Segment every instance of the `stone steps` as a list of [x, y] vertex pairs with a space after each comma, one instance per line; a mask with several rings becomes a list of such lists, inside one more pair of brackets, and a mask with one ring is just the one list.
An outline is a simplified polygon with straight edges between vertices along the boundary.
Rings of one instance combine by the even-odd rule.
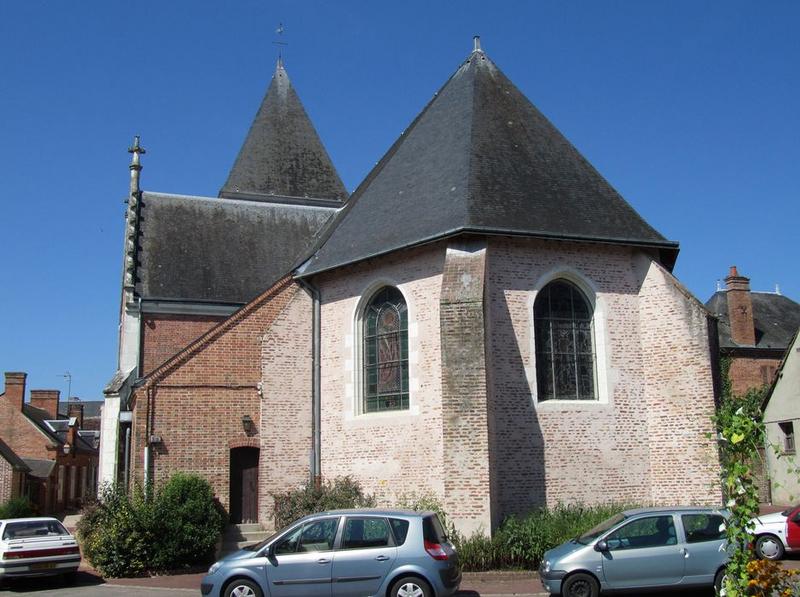
[[246, 546], [257, 543], [270, 536], [274, 532], [271, 530], [265, 530], [259, 523], [243, 523], [245, 524], [228, 525], [223, 534], [220, 552], [220, 557], [239, 550]]

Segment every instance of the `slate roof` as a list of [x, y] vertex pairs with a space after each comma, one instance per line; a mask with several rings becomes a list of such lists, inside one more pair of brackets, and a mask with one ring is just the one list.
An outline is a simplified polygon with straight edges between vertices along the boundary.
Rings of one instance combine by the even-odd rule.
[[237, 198], [240, 193], [255, 195], [278, 195], [292, 197], [311, 197], [344, 201], [347, 197], [347, 193], [280, 60], [269, 87], [228, 177], [220, 192], [220, 197]]
[[30, 469], [29, 476], [42, 479], [48, 479], [50, 476], [55, 466], [55, 461], [53, 460], [29, 458], [23, 458], [24, 462]]
[[[30, 420], [55, 443], [58, 445], [63, 445], [67, 439], [68, 429], [68, 419], [56, 419], [54, 424], [55, 430], [48, 425], [48, 421], [53, 419], [47, 412], [39, 408], [26, 403], [23, 406], [23, 414]], [[78, 436], [76, 444], [78, 449], [82, 451], [97, 452], [96, 448], [84, 438]]]
[[[756, 334], [756, 348], [767, 349], [786, 350], [795, 334], [800, 326], [800, 304], [785, 296], [766, 292], [751, 292], [751, 296]], [[716, 292], [707, 302], [706, 306], [719, 320], [719, 340], [721, 349], [727, 349], [740, 347], [731, 338], [727, 299], [727, 294], [725, 290]]]
[[0, 457], [4, 458], [12, 467], [14, 470], [26, 472], [30, 472], [30, 467], [0, 438]]
[[329, 226], [300, 275], [306, 276], [402, 248], [463, 232], [473, 232], [609, 242], [657, 247], [666, 266], [672, 268], [679, 247], [652, 228], [611, 186], [513, 84], [482, 51], [477, 50], [470, 55], [378, 163]]
[[73, 403], [83, 407], [83, 414], [84, 418], [101, 417], [101, 409], [104, 405], [104, 401], [100, 400], [96, 401], [86, 401], [83, 400], [79, 401], [59, 402], [59, 416], [67, 417], [69, 405]]
[[276, 203], [263, 201], [183, 196], [144, 192], [140, 206], [139, 242], [136, 293], [140, 298], [185, 301], [244, 304], [285, 275], [313, 242], [314, 237], [334, 211], [334, 207], [304, 203]]

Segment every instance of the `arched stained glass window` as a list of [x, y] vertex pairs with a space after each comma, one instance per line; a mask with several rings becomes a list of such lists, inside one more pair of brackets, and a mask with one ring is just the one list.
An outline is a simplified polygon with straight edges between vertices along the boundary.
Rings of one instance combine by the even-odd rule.
[[405, 409], [409, 409], [408, 376], [408, 334], [407, 309], [405, 301], [399, 290], [393, 287], [384, 287], [373, 296], [366, 308], [363, 319], [363, 413]]
[[592, 333], [592, 307], [581, 291], [573, 284], [564, 280], [556, 280], [547, 285], [538, 293], [534, 305], [534, 322], [538, 400], [595, 400], [595, 358]]

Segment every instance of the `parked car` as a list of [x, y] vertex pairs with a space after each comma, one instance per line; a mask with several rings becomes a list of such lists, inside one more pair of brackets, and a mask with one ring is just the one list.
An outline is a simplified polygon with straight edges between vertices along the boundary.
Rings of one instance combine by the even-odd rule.
[[660, 588], [714, 586], [717, 590], [721, 588], [728, 556], [725, 535], [726, 511], [708, 508], [679, 507], [675, 508], [650, 508], [625, 511], [603, 522], [580, 536], [545, 553], [539, 571], [545, 590], [568, 597], [597, 597], [601, 592], [609, 590], [647, 590]]
[[329, 597], [359, 597], [369, 595], [396, 597], [439, 597], [453, 595], [458, 589], [461, 579], [458, 557], [436, 513], [393, 510], [362, 509], [325, 512], [304, 517], [263, 541], [232, 554], [212, 565], [201, 583], [201, 594], [226, 597], [313, 597], [317, 595]]
[[759, 516], [753, 519], [755, 526], [753, 533], [755, 540], [755, 549], [758, 556], [768, 560], [780, 560], [786, 552], [792, 552], [800, 550], [800, 506], [795, 506], [781, 512]]
[[79, 548], [75, 539], [57, 519], [41, 517], [37, 518], [7, 519], [0, 521], [0, 580], [22, 577], [42, 576], [62, 574], [69, 575], [76, 573], [81, 561]]

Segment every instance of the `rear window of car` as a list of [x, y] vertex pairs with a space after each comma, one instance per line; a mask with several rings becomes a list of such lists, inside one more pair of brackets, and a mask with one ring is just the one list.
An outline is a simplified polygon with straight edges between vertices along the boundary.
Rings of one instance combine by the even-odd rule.
[[6, 524], [3, 534], [3, 540], [22, 539], [28, 538], [69, 535], [67, 531], [57, 520], [41, 520], [34, 521], [10, 522]]
[[726, 527], [724, 518], [720, 515], [699, 513], [700, 514], [685, 514], [681, 516], [686, 536], [687, 543], [694, 543], [724, 539], [726, 538]]
[[391, 525], [395, 540], [396, 545], [403, 545], [407, 537], [409, 526], [409, 521], [401, 519], [390, 518], [389, 520]]
[[437, 515], [435, 514], [423, 518], [423, 536], [424, 540], [433, 543], [440, 544], [448, 541], [448, 539], [443, 527]]

